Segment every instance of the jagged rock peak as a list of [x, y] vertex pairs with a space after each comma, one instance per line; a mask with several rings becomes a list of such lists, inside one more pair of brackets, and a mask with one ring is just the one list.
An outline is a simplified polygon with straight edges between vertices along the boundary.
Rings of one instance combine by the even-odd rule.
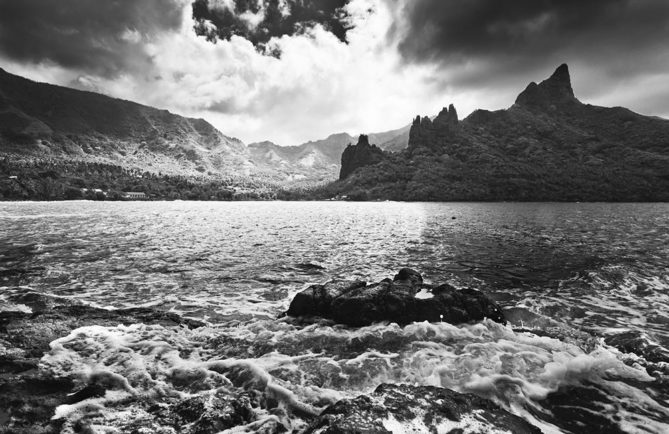
[[453, 104], [450, 104], [448, 108], [444, 107], [440, 113], [437, 116], [434, 121], [435, 125], [457, 126], [458, 122], [458, 117], [457, 112]]
[[542, 82], [539, 86], [548, 90], [552, 95], [562, 97], [574, 98], [574, 93], [572, 88], [569, 70], [567, 64], [561, 64], [548, 79]]
[[367, 135], [361, 134], [356, 145], [348, 145], [344, 150], [342, 154], [341, 161], [340, 180], [343, 180], [356, 170], [361, 167], [375, 164], [383, 159], [383, 151], [375, 145], [371, 145]]
[[527, 87], [516, 99], [516, 104], [524, 106], [553, 106], [557, 104], [577, 101], [572, 88], [569, 70], [567, 64], [561, 64], [550, 77], [539, 84], [532, 82]]
[[453, 104], [449, 104], [449, 106], [448, 110], [451, 117], [455, 118], [455, 120], [458, 120], [458, 117], [457, 112], [454, 105]]
[[368, 136], [364, 134], [361, 134], [358, 139], [357, 145], [360, 146], [370, 146]]
[[560, 83], [571, 91], [571, 81], [570, 76], [569, 69], [567, 64], [562, 64], [556, 69], [549, 79], [545, 80], [556, 83]]

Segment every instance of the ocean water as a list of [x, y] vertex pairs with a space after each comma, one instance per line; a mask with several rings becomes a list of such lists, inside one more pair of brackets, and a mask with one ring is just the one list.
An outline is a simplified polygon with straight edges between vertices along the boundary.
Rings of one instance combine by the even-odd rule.
[[[0, 309], [30, 310], [16, 301], [29, 290], [111, 309], [134, 306], [149, 306], [205, 321], [208, 327], [192, 330], [141, 324], [113, 327], [83, 327], [53, 342], [41, 365], [55, 374], [83, 377], [98, 373], [114, 376], [124, 387], [80, 405], [58, 407], [57, 413], [72, 423], [86, 418], [103, 432], [122, 432], [131, 421], [147, 417], [142, 400], [164, 401], [238, 387], [230, 375], [246, 378], [241, 384], [261, 391], [283, 404], [244, 430], [254, 433], [266, 422], [283, 424], [289, 431], [300, 432], [309, 416], [340, 399], [367, 393], [383, 382], [442, 386], [487, 397], [548, 432], [669, 432], [669, 204], [440, 203], [256, 202], [83, 202], [0, 203]], [[505, 326], [488, 321], [466, 325], [417, 323], [403, 327], [390, 323], [355, 329], [324, 322], [305, 324], [278, 318], [295, 294], [311, 284], [346, 278], [374, 282], [394, 275], [402, 266], [419, 270], [426, 281], [473, 287], [485, 292], [503, 306], [510, 323]], [[623, 353], [604, 341], [624, 333], [652, 350], [652, 361], [642, 352]]]

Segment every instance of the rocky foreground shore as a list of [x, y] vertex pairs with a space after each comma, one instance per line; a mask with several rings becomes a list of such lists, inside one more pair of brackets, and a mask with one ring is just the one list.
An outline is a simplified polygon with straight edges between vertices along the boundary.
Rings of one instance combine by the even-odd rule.
[[32, 292], [16, 298], [12, 302], [30, 307], [31, 313], [13, 311], [0, 313], [0, 433], [42, 433], [59, 432], [62, 421], [51, 419], [57, 406], [65, 404], [75, 404], [87, 399], [103, 396], [111, 385], [93, 380], [82, 387], [73, 378], [54, 378], [40, 368], [40, 358], [50, 351], [50, 343], [78, 328], [93, 325], [108, 326], [127, 325], [140, 323], [173, 326], [200, 327], [204, 323], [182, 318], [175, 314], [144, 308], [106, 310], [53, 298]]
[[[40, 365], [40, 360], [52, 350], [49, 344], [79, 328], [93, 325], [111, 327], [134, 324], [160, 325], [164, 327], [200, 328], [206, 324], [170, 313], [144, 308], [105, 310], [28, 291], [24, 295], [14, 296], [13, 303], [27, 307], [29, 311], [0, 311], [0, 433], [94, 432], [85, 421], [74, 423], [55, 416], [57, 407], [82, 405], [86, 400], [95, 400], [123, 386], [110, 376], [76, 377], [55, 377]], [[309, 423], [305, 433], [352, 433], [357, 432], [386, 433], [413, 427], [441, 426], [466, 432], [487, 429], [529, 433], [538, 431], [522, 419], [507, 412], [489, 400], [440, 388], [385, 384], [369, 395], [361, 395], [312, 412], [296, 407], [287, 409]], [[392, 318], [402, 323], [424, 319], [459, 322], [487, 317], [504, 322], [500, 308], [476, 291], [460, 291], [446, 285], [434, 286], [423, 284], [420, 273], [404, 268], [394, 279], [368, 285], [363, 282], [340, 282], [314, 286], [295, 297], [288, 313], [328, 316], [329, 311], [344, 323], [360, 325]], [[257, 432], [287, 432], [279, 418], [269, 423], [259, 423], [259, 415], [280, 414], [282, 406], [267, 385], [248, 380], [248, 374], [236, 369], [214, 368], [215, 360], [211, 368], [228, 377], [232, 386], [229, 390], [213, 389], [187, 397], [135, 397], [151, 418], [122, 427], [127, 432], [165, 432], [212, 433], [238, 426], [256, 427]], [[319, 311], [308, 311], [309, 299], [318, 306]], [[304, 298], [310, 294], [322, 294], [321, 298]], [[351, 309], [349, 317], [342, 313]]]
[[[276, 388], [270, 378], [260, 377], [240, 359], [202, 361], [203, 368], [224, 377], [224, 386], [185, 387], [188, 393], [165, 395], [158, 391], [129, 395], [125, 400], [114, 403], [113, 412], [123, 412], [128, 406], [141, 409], [143, 417], [125, 421], [109, 421], [100, 413], [67, 420], [57, 408], [82, 406], [123, 390], [123, 379], [113, 375], [83, 375], [57, 377], [40, 363], [55, 350], [49, 344], [81, 327], [94, 326], [112, 327], [135, 324], [158, 325], [167, 329], [196, 329], [209, 326], [201, 322], [149, 308], [105, 310], [28, 291], [24, 294], [12, 296], [11, 302], [28, 309], [0, 312], [0, 433], [17, 433], [96, 432], [95, 426], [110, 424], [123, 433], [214, 433], [237, 427], [257, 432], [273, 433], [292, 431], [284, 422], [296, 417], [305, 422], [298, 429], [306, 433], [325, 433], [456, 432], [493, 432], [538, 433], [539, 429], [488, 399], [439, 387], [398, 384], [381, 384], [372, 392], [315, 407], [294, 401], [287, 389]], [[513, 321], [513, 314], [506, 318], [499, 306], [478, 291], [424, 283], [419, 273], [403, 268], [394, 278], [368, 285], [358, 281], [341, 281], [312, 286], [297, 294], [291, 303], [286, 321], [297, 327], [310, 317], [326, 318], [351, 326], [361, 326], [380, 321], [389, 321], [406, 324], [412, 321], [442, 321], [455, 323], [477, 321], [488, 318], [498, 322]], [[654, 370], [667, 359], [654, 346], [640, 343], [636, 336], [621, 335], [609, 343], [625, 350], [648, 354], [650, 360], [658, 359]], [[578, 396], [562, 391], [551, 395], [544, 404], [554, 409], [556, 418], [568, 417], [569, 406]], [[176, 377], [168, 381], [201, 381], [200, 377], [189, 380]]]

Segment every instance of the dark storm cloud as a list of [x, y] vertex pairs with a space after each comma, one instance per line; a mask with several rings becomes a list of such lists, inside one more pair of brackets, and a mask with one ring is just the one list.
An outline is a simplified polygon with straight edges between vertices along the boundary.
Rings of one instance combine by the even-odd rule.
[[[198, 34], [214, 42], [218, 39], [228, 40], [234, 35], [244, 37], [250, 41], [257, 47], [262, 49], [271, 38], [302, 33], [317, 24], [321, 25], [342, 41], [346, 42], [346, 32], [350, 28], [347, 22], [349, 17], [343, 9], [351, 0], [196, 0], [193, 4], [193, 17], [197, 23], [195, 29]], [[250, 22], [247, 17], [252, 14], [258, 17], [258, 22]]]
[[51, 61], [67, 68], [73, 68], [108, 76], [113, 76], [126, 69], [141, 68], [151, 61], [142, 48], [142, 42], [160, 32], [179, 28], [184, 4], [174, 0], [0, 0], [0, 54], [17, 61], [38, 63], [44, 61]]
[[[417, 63], [440, 62], [452, 66], [463, 65], [463, 72], [457, 79], [461, 82], [472, 84], [486, 80], [495, 74], [509, 75], [519, 71], [527, 71], [544, 67], [550, 62], [556, 66], [561, 62], [602, 63], [611, 67], [606, 69], [611, 75], [630, 76], [643, 70], [667, 68], [666, 47], [669, 40], [669, 3], [665, 0], [526, 0], [503, 1], [499, 0], [406, 0], [399, 16], [399, 20], [390, 32], [391, 38], [399, 38], [399, 50], [406, 61]], [[479, 64], [479, 68], [465, 69], [471, 63]]]

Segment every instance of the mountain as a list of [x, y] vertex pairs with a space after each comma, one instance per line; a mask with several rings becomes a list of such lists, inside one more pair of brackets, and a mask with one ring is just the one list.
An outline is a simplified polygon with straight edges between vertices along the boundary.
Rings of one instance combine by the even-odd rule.
[[249, 176], [251, 168], [246, 157], [246, 146], [238, 139], [225, 136], [205, 120], [182, 117], [166, 111], [98, 94], [47, 84], [33, 82], [0, 69], [0, 152], [5, 155], [27, 157], [87, 161], [121, 166], [138, 170], [185, 176], [214, 175]]
[[282, 179], [286, 182], [323, 182], [335, 180], [339, 171], [341, 154], [346, 146], [355, 139], [347, 133], [333, 134], [322, 140], [312, 141], [296, 146], [280, 146], [268, 141], [249, 144], [250, 158], [258, 172], [271, 174], [278, 179]]
[[382, 149], [374, 145], [370, 145], [368, 136], [364, 135], [360, 135], [358, 142], [355, 146], [347, 146], [342, 154], [341, 161], [340, 179], [344, 179], [356, 170], [361, 167], [373, 165], [383, 160], [384, 154]]
[[[325, 139], [307, 142], [297, 146], [280, 146], [269, 141], [258, 142], [249, 144], [250, 160], [253, 164], [255, 171], [292, 183], [301, 181], [309, 183], [320, 183], [337, 179], [340, 171], [342, 154], [347, 145], [356, 142], [356, 138], [346, 133], [331, 134]], [[397, 152], [407, 148], [409, 138], [410, 124], [398, 129], [379, 133], [372, 133], [367, 136], [379, 146], [377, 147], [390, 152]]]
[[[409, 135], [411, 124], [408, 124], [401, 128], [380, 133], [372, 133], [368, 134], [368, 137], [371, 142], [378, 144], [377, 146], [383, 150], [391, 152], [399, 152], [407, 148], [409, 139]], [[355, 141], [356, 140], [352, 140], [351, 143]]]
[[[477, 110], [460, 122], [453, 106], [446, 108], [434, 119], [416, 117], [410, 128], [408, 148], [400, 153], [385, 153], [378, 163], [343, 159], [342, 176], [339, 181], [315, 193], [321, 197], [343, 195], [356, 199], [428, 200], [593, 201], [669, 201], [669, 120], [641, 115], [621, 107], [605, 108], [582, 103], [574, 95], [567, 65], [560, 65], [552, 76], [538, 84], [530, 83], [509, 109], [495, 111]], [[354, 154], [355, 145], [344, 151]]]
[[[190, 197], [194, 188], [191, 184], [182, 195], [179, 191], [180, 177], [196, 183], [222, 181], [227, 188], [241, 185], [244, 192], [261, 189], [276, 189], [327, 182], [336, 179], [340, 170], [340, 157], [345, 147], [356, 140], [347, 133], [334, 134], [326, 138], [292, 147], [280, 147], [268, 141], [247, 146], [238, 139], [226, 136], [204, 120], [184, 117], [162, 110], [98, 94], [28, 80], [0, 69], [0, 175], [21, 176], [23, 183], [7, 182], [8, 177], [0, 177], [0, 197], [21, 198], [60, 198], [74, 184], [82, 188], [96, 188], [103, 184], [120, 189], [130, 189], [137, 178], [155, 178], [153, 183], [135, 188], [156, 190], [159, 177], [167, 176], [175, 179], [159, 181], [171, 185], [175, 189], [157, 194]], [[399, 129], [371, 135], [379, 142], [388, 144], [386, 149], [406, 149], [410, 125]], [[205, 196], [209, 193], [201, 193], [194, 196]]]

